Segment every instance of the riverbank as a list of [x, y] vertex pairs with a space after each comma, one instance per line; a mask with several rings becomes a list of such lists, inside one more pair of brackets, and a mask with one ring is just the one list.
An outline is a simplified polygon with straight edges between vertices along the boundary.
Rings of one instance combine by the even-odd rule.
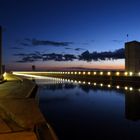
[[37, 87], [35, 83], [33, 81], [15, 76], [11, 74], [6, 74], [5, 76], [6, 82], [0, 84], [0, 140], [17, 140], [15, 139], [22, 140], [37, 140], [41, 138], [39, 137], [43, 137], [43, 139], [53, 140], [57, 139], [56, 138], [53, 133], [53, 132], [49, 127], [47, 123], [39, 109], [37, 104], [34, 98], [32, 98]]

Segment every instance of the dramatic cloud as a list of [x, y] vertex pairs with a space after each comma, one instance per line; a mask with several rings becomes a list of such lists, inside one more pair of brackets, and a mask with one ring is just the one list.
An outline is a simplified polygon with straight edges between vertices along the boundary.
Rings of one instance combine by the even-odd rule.
[[45, 40], [33, 39], [25, 38], [24, 41], [21, 42], [20, 45], [25, 46], [56, 46], [54, 47], [65, 46], [63, 47], [68, 46], [72, 44], [73, 44], [73, 42], [69, 42], [55, 41]]
[[60, 54], [52, 53], [48, 54], [42, 53], [42, 54], [38, 52], [34, 52], [36, 53], [22, 54], [24, 53], [14, 54], [14, 56], [17, 56], [21, 59], [16, 62], [27, 62], [42, 61], [48, 61], [52, 60], [57, 61], [72, 61], [77, 58], [75, 57], [77, 56], [75, 56], [71, 54]]
[[16, 61], [18, 62], [26, 62], [43, 61], [51, 61], [49, 60], [58, 61], [72, 61], [76, 59], [79, 60], [88, 61], [86, 62], [93, 61], [108, 60], [119, 59], [123, 59], [125, 57], [124, 54], [124, 49], [122, 49], [124, 48], [120, 49], [110, 52], [112, 51], [98, 52], [93, 52], [91, 53], [88, 51], [83, 52], [81, 55], [77, 56], [76, 56], [72, 54], [65, 54], [49, 53], [50, 54], [45, 53], [41, 53], [36, 51], [36, 52], [27, 54], [21, 53], [15, 54], [13, 55], [19, 57], [20, 60]]
[[91, 53], [88, 51], [83, 52], [80, 56], [79, 54], [79, 60], [92, 61], [92, 60], [97, 61], [102, 60], [117, 59], [123, 59], [125, 57], [124, 53], [124, 49], [122, 48], [123, 49], [119, 49], [112, 52], [110, 51], [106, 52], [108, 51], [104, 52], [95, 52]]
[[32, 41], [32, 45], [36, 46], [40, 45], [44, 45], [57, 46], [68, 46], [73, 43], [71, 42], [58, 42], [54, 41], [42, 40], [33, 39]]

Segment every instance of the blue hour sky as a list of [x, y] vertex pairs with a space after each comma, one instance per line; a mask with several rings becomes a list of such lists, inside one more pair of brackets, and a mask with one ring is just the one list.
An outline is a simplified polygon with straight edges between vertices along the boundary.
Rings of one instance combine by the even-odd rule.
[[40, 70], [64, 68], [91, 68], [114, 69], [124, 69], [124, 58], [123, 53], [124, 43], [127, 41], [136, 40], [140, 40], [140, 29], [139, 31], [140, 23], [140, 10], [139, 6], [140, 4], [139, 0], [0, 0], [0, 24], [3, 28], [3, 51], [4, 53], [3, 58], [3, 62], [6, 66], [7, 69], [15, 70], [13, 69], [22, 70], [30, 70], [32, 65], [36, 65], [37, 69]]

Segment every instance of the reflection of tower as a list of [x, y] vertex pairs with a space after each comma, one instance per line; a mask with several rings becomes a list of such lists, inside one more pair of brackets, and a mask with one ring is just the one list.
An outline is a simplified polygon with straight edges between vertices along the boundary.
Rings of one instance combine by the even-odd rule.
[[2, 77], [2, 27], [0, 25], [0, 80]]
[[140, 94], [138, 93], [133, 93], [129, 92], [125, 94], [125, 115], [126, 119], [130, 120], [134, 120], [135, 121], [140, 120]]

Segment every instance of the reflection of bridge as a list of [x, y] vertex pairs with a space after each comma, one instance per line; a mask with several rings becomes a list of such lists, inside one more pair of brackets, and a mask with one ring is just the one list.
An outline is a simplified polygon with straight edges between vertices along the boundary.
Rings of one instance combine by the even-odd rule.
[[129, 72], [119, 71], [72, 71], [66, 72], [66, 71], [64, 72], [13, 72], [13, 74], [20, 75], [25, 75], [34, 77], [43, 76], [52, 77], [57, 78], [61, 80], [67, 80], [79, 83], [83, 83], [83, 84], [87, 83], [88, 84], [92, 84], [98, 86], [105, 86], [111, 88], [109, 87], [114, 87], [118, 89], [122, 89], [126, 90], [130, 89], [131, 91], [134, 89], [140, 90], [139, 88], [140, 82], [140, 72], [138, 73]]

